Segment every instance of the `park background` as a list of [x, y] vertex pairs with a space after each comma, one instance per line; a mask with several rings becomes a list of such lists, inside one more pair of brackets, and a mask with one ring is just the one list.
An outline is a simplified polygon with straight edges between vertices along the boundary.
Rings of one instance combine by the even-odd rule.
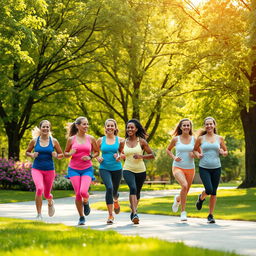
[[[156, 155], [156, 160], [147, 162], [148, 179], [173, 180], [170, 173], [171, 161], [167, 156], [165, 150], [171, 138], [171, 133], [180, 119], [187, 117], [193, 121], [195, 136], [203, 124], [204, 117], [212, 116], [217, 120], [219, 134], [225, 138], [229, 151], [229, 156], [222, 160], [223, 168], [222, 181], [238, 181], [241, 187], [256, 187], [256, 105], [256, 1], [228, 0], [150, 0], [146, 1], [132, 0], [39, 0], [35, 1], [25, 0], [2, 0], [0, 4], [0, 91], [0, 142], [2, 158], [21, 160], [18, 164], [10, 160], [2, 160], [1, 175], [0, 180], [4, 186], [17, 183], [24, 185], [23, 189], [29, 187], [24, 180], [28, 179], [29, 166], [26, 162], [25, 150], [31, 138], [31, 131], [42, 119], [48, 119], [52, 125], [53, 134], [64, 148], [66, 143], [65, 128], [68, 122], [72, 122], [80, 115], [88, 118], [90, 125], [89, 133], [97, 137], [104, 135], [104, 121], [109, 117], [117, 120], [121, 137], [125, 136], [125, 123], [132, 118], [139, 119], [149, 134], [148, 140]], [[67, 160], [56, 161], [56, 170], [61, 176], [66, 172]], [[13, 175], [23, 176], [16, 179]]]

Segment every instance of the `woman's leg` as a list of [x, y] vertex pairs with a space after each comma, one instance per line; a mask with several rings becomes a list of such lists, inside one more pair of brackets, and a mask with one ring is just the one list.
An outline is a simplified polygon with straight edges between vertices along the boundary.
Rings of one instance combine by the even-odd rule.
[[[187, 189], [186, 194], [185, 205], [186, 207], [186, 203], [187, 195], [188, 193], [194, 178], [195, 174], [195, 169], [187, 169], [183, 170], [184, 173], [186, 178], [187, 184]], [[185, 211], [185, 208], [184, 209]]]
[[186, 200], [188, 189], [188, 183], [185, 174], [180, 168], [174, 167], [173, 168], [173, 174], [176, 180], [181, 186], [180, 196], [179, 197], [178, 196], [176, 200], [181, 203], [181, 211], [185, 211]]
[[213, 189], [211, 177], [210, 170], [208, 169], [204, 169], [206, 168], [199, 167], [199, 171], [200, 177], [202, 181], [205, 188], [205, 191], [203, 191], [200, 197], [200, 200], [204, 200], [208, 195], [212, 194]]
[[55, 171], [53, 170], [51, 171], [44, 171], [44, 197], [48, 200], [48, 204], [50, 204], [51, 206], [53, 195], [51, 193], [52, 188], [55, 176]]
[[37, 212], [39, 214], [41, 214], [42, 208], [42, 196], [44, 191], [43, 178], [43, 174], [41, 173], [42, 171], [32, 168], [32, 176], [34, 183], [36, 187], [36, 191], [35, 200]]
[[217, 193], [217, 189], [219, 184], [221, 173], [221, 168], [218, 168], [211, 171], [211, 180], [213, 188], [213, 190], [210, 198], [209, 207], [209, 214], [213, 214], [217, 199], [216, 195]]
[[136, 193], [137, 195], [137, 189], [135, 179], [135, 174], [130, 171], [126, 170], [123, 171], [123, 176], [126, 182], [129, 187], [130, 193], [129, 198], [132, 214], [134, 214], [136, 213], [137, 205], [137, 198]]
[[72, 176], [74, 177], [70, 177], [71, 182], [75, 192], [76, 198], [75, 202], [76, 206], [78, 212], [80, 217], [84, 216], [83, 210], [82, 197], [80, 193], [81, 176]]
[[106, 190], [105, 199], [109, 215], [111, 218], [113, 215], [113, 185], [111, 176], [111, 172], [107, 170], [104, 170], [100, 169], [100, 175], [105, 186]]
[[146, 172], [141, 172], [143, 173], [136, 173], [135, 176], [135, 180], [137, 189], [136, 198], [137, 199], [136, 202], [136, 212], [137, 210], [140, 197], [140, 193], [143, 185], [146, 178]]

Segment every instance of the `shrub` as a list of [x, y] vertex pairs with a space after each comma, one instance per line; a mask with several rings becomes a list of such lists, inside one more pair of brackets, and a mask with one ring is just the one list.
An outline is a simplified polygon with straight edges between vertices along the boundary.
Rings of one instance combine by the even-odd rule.
[[73, 190], [73, 188], [70, 180], [66, 178], [62, 175], [57, 174], [54, 181], [53, 188], [56, 190]]
[[3, 158], [2, 160], [0, 157], [0, 183], [4, 189], [18, 188], [24, 190], [28, 191], [32, 191], [36, 189], [35, 188], [31, 173], [31, 163], [29, 162], [21, 162], [17, 161], [16, 163], [13, 159], [8, 159], [10, 160]]

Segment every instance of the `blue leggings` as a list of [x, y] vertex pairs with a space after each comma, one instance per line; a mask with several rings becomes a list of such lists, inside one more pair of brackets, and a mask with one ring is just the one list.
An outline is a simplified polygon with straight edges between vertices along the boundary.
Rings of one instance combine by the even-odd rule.
[[205, 193], [208, 195], [216, 195], [217, 189], [219, 184], [221, 173], [221, 168], [211, 169], [207, 169], [199, 166], [199, 171], [200, 177], [202, 181], [205, 188]]
[[99, 169], [100, 175], [106, 188], [106, 194], [105, 196], [106, 204], [113, 204], [113, 198], [117, 199], [118, 197], [118, 190], [120, 183], [122, 175], [122, 170], [112, 171], [107, 170], [103, 169]]
[[123, 176], [125, 180], [129, 187], [130, 191], [130, 195], [136, 195], [138, 201], [140, 198], [140, 193], [144, 182], [146, 178], [146, 172], [138, 173], [134, 173], [130, 171], [126, 170], [123, 171]]

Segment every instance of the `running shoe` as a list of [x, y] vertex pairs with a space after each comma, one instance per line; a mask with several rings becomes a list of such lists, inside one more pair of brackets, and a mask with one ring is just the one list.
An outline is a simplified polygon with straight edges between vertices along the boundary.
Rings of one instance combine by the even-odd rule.
[[180, 215], [180, 220], [183, 221], [187, 221], [187, 215], [186, 211], [182, 211]]
[[172, 210], [173, 212], [177, 212], [179, 208], [179, 202], [177, 201], [178, 195], [175, 195], [174, 197], [174, 201], [172, 206]]
[[215, 223], [215, 220], [212, 214], [209, 214], [207, 218], [207, 222], [210, 223]]
[[135, 224], [139, 224], [139, 218], [137, 214], [134, 214], [132, 220], [133, 223]]
[[202, 208], [203, 203], [205, 200], [206, 199], [202, 200], [200, 199], [201, 195], [201, 193], [198, 197], [198, 199], [196, 203], [196, 206], [197, 210], [201, 210]]
[[79, 219], [78, 225], [85, 225], [85, 217], [83, 216], [82, 215]]
[[114, 210], [115, 214], [119, 214], [120, 210], [120, 206], [118, 200], [115, 200], [114, 203]]
[[54, 202], [52, 199], [52, 203], [50, 206], [48, 203], [48, 214], [51, 218], [53, 216], [55, 212]]
[[131, 211], [130, 218], [132, 222], [133, 216], [134, 218], [134, 213], [132, 212]]
[[91, 210], [89, 205], [89, 201], [85, 202], [83, 202], [84, 212], [85, 216], [88, 216], [90, 214], [90, 210]]
[[37, 214], [36, 219], [38, 221], [42, 221], [43, 220], [42, 215], [43, 214]]
[[110, 225], [114, 223], [114, 217], [113, 216], [109, 216], [107, 220], [107, 224], [111, 224]]

